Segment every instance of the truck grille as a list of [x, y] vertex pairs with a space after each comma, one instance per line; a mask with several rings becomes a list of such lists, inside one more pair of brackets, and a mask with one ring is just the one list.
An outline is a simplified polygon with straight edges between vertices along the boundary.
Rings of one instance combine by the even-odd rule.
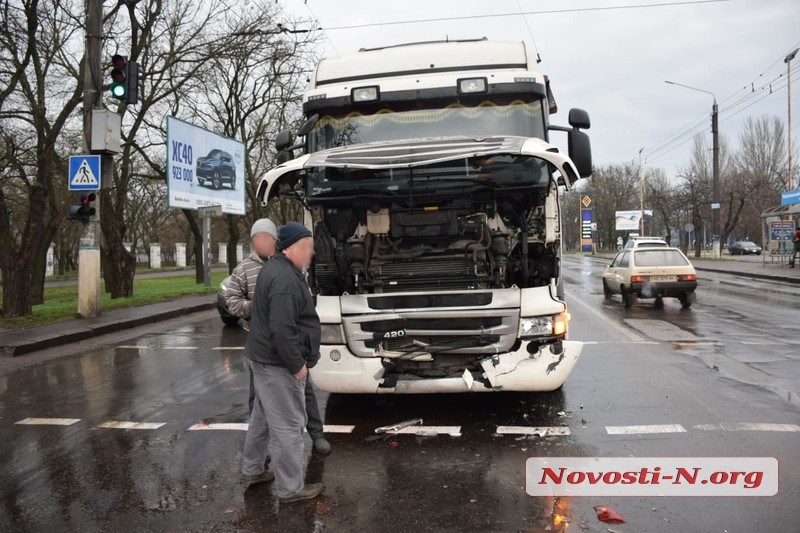
[[516, 340], [519, 321], [519, 309], [498, 309], [476, 311], [446, 312], [447, 318], [434, 311], [376, 314], [343, 318], [349, 347], [359, 357], [375, 357], [378, 351], [385, 350], [407, 353], [429, 353], [442, 355], [500, 353], [510, 350]]

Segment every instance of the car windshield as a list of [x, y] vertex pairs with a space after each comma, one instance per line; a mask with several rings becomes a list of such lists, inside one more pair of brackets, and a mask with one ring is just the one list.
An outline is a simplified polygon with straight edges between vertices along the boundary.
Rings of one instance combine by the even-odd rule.
[[473, 107], [468, 107], [460, 103], [453, 103], [437, 108], [407, 110], [384, 107], [371, 114], [351, 112], [344, 116], [325, 115], [319, 119], [307, 137], [309, 151], [313, 152], [341, 146], [382, 141], [439, 137], [478, 137], [483, 138], [501, 135], [545, 138], [545, 126], [541, 101], [537, 100], [529, 102], [515, 100], [504, 104], [491, 101], [485, 101]]
[[464, 192], [470, 189], [525, 188], [547, 188], [550, 178], [548, 161], [532, 156], [505, 154], [464, 158], [421, 166], [383, 169], [317, 168], [309, 170], [307, 182], [307, 193], [309, 197], [338, 196], [353, 194], [373, 193], [390, 196], [407, 193], [452, 190]]
[[749, 246], [751, 247], [756, 246], [755, 243], [754, 243], [750, 241], [741, 241], [737, 244], [739, 244], [739, 246]]
[[685, 266], [689, 264], [683, 255], [677, 250], [670, 250], [651, 249], [647, 250], [639, 250], [634, 253], [634, 262], [636, 266], [641, 267], [681, 266]]

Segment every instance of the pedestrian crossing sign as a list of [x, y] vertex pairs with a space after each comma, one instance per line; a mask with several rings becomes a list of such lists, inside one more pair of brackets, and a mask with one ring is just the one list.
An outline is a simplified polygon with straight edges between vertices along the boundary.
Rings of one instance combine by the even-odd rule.
[[100, 190], [100, 155], [81, 155], [79, 156], [71, 156], [69, 162], [69, 175], [68, 190]]

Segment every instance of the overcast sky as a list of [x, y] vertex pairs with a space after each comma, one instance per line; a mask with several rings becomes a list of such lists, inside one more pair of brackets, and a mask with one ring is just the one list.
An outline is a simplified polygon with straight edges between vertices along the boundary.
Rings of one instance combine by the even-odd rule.
[[[786, 54], [800, 45], [800, 0], [737, 0], [674, 6], [482, 18], [345, 29], [332, 28], [382, 22], [509, 13], [585, 8], [670, 3], [676, 0], [495, 0], [491, 2], [470, 2], [462, 0], [283, 0], [287, 13], [303, 17], [316, 17], [326, 31], [321, 53], [327, 57], [350, 54], [362, 47], [375, 47], [422, 40], [478, 38], [525, 41], [530, 51], [541, 55], [540, 70], [549, 76], [560, 111], [551, 121], [566, 124], [568, 108], [581, 107], [589, 111], [592, 121], [591, 135], [595, 165], [637, 160], [641, 147], [648, 166], [661, 166], [671, 177], [688, 158], [691, 134], [666, 147], [660, 148], [676, 134], [695, 124], [691, 132], [707, 132], [709, 143], [712, 96], [663, 83], [666, 79], [716, 93], [720, 109], [720, 132], [735, 147], [745, 117], [772, 114], [787, 118]], [[793, 72], [793, 139], [797, 148], [800, 126], [800, 53]], [[773, 95], [759, 89], [773, 80]], [[563, 147], [567, 141], [558, 133], [553, 140]], [[756, 94], [751, 93], [751, 83], [755, 83]]]

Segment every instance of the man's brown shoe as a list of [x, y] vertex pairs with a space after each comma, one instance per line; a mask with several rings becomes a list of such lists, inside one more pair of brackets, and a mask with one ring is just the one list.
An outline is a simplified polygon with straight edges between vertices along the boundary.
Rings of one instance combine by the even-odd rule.
[[247, 487], [266, 482], [274, 481], [275, 475], [272, 470], [265, 470], [262, 474], [256, 475], [243, 475], [241, 479], [241, 483]]
[[313, 499], [319, 496], [324, 491], [325, 487], [324, 483], [312, 483], [310, 484], [306, 484], [300, 492], [293, 496], [285, 498], [279, 498], [280, 504], [289, 504]]

